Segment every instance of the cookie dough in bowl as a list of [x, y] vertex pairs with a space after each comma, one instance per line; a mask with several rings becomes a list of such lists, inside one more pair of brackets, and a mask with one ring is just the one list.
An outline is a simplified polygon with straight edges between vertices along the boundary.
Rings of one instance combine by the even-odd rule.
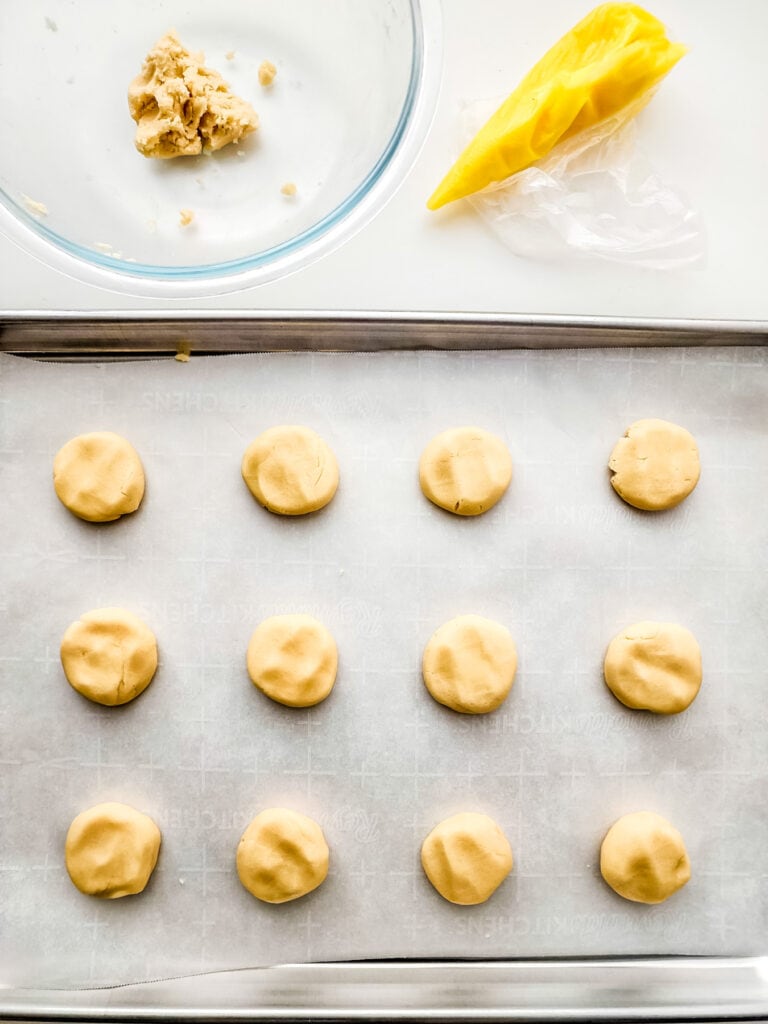
[[645, 419], [634, 422], [614, 447], [609, 460], [612, 486], [624, 501], [638, 509], [656, 511], [672, 508], [684, 500], [697, 485], [700, 474], [699, 454], [695, 440], [686, 429], [673, 423], [658, 419]]
[[642, 811], [624, 815], [610, 828], [601, 845], [600, 858], [600, 870], [605, 881], [619, 895], [628, 900], [648, 904], [657, 904], [666, 900], [690, 880], [691, 867], [682, 836], [665, 818], [653, 812]]
[[506, 492], [512, 477], [512, 462], [510, 454], [504, 442], [494, 434], [480, 428], [470, 426], [447, 430], [432, 439], [422, 453], [419, 464], [419, 476], [421, 488], [425, 496], [438, 507], [461, 516], [474, 516], [482, 514], [494, 506]]
[[81, 519], [92, 522], [109, 522], [135, 511], [141, 503], [145, 488], [145, 479], [141, 460], [132, 445], [120, 435], [107, 431], [82, 434], [72, 439], [60, 449], [55, 457], [53, 471], [54, 488], [59, 499], [72, 513]]
[[473, 812], [463, 812], [448, 818], [439, 823], [426, 838], [422, 846], [421, 857], [422, 865], [427, 877], [438, 893], [451, 903], [462, 905], [474, 905], [485, 903], [513, 869], [513, 859], [511, 847], [502, 830], [494, 820], [485, 814]]
[[338, 464], [332, 451], [323, 439], [311, 429], [301, 426], [284, 425], [270, 428], [257, 437], [247, 448], [242, 461], [242, 475], [248, 487], [258, 502], [270, 511], [281, 515], [296, 516], [319, 510], [327, 505], [335, 495], [339, 481]]
[[106, 802], [79, 813], [68, 829], [65, 845], [65, 862], [68, 873], [73, 883], [82, 893], [108, 899], [113, 899], [142, 892], [148, 883], [157, 861], [161, 842], [160, 830], [151, 818], [128, 805], [116, 802]]
[[289, 614], [271, 617], [261, 622], [252, 635], [247, 652], [247, 670], [254, 685], [274, 701], [290, 707], [308, 707], [319, 703], [328, 696], [335, 683], [338, 664], [338, 651], [333, 637], [324, 625], [311, 616], [302, 614]]
[[456, 711], [468, 714], [484, 714], [497, 709], [507, 697], [512, 686], [517, 666], [516, 647], [510, 634], [501, 624], [477, 615], [464, 615], [448, 621], [435, 632], [425, 648], [422, 663], [422, 674], [427, 689], [436, 701]]
[[129, 111], [137, 125], [135, 147], [146, 157], [166, 159], [197, 155], [204, 151], [212, 152], [232, 143], [237, 143], [258, 128], [259, 120], [251, 105], [233, 93], [218, 72], [204, 65], [204, 54], [192, 53], [184, 47], [174, 31], [170, 31], [159, 40], [146, 57], [140, 74], [131, 82], [128, 93]]
[[686, 709], [698, 694], [702, 680], [702, 662], [700, 648], [693, 634], [683, 626], [673, 623], [641, 621], [623, 630], [609, 643], [604, 662], [604, 677], [607, 685], [617, 699], [628, 707], [647, 710], [661, 714], [676, 714]]
[[237, 849], [236, 860], [238, 876], [243, 886], [255, 897], [265, 902], [276, 904], [298, 899], [319, 887], [327, 876], [329, 864], [329, 850], [321, 828], [314, 820], [294, 811], [282, 808], [270, 808], [257, 815], [245, 830]]
[[104, 705], [113, 706], [128, 703], [142, 693], [153, 679], [158, 663], [157, 646], [155, 636], [142, 620], [126, 609], [110, 607], [89, 611], [69, 626], [62, 639], [60, 655], [65, 676], [72, 687], [89, 700]]

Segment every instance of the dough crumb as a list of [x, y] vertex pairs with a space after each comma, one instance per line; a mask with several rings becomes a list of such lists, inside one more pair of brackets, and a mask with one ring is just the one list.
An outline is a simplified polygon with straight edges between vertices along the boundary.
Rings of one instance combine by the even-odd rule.
[[231, 143], [236, 143], [258, 128], [258, 116], [250, 104], [234, 94], [218, 72], [205, 66], [203, 53], [192, 53], [183, 46], [175, 32], [171, 31], [158, 41], [145, 59], [141, 72], [129, 85], [128, 96], [130, 113], [137, 125], [135, 146], [146, 157], [165, 159], [198, 155], [204, 151], [216, 151]]
[[31, 213], [40, 216], [47, 216], [48, 212], [49, 212], [47, 206], [42, 202], [33, 199], [25, 194], [21, 194], [24, 204]]
[[186, 208], [184, 208], [179, 211], [179, 224], [183, 227], [189, 226], [195, 220], [195, 214], [193, 210]]
[[292, 197], [296, 196], [298, 190], [296, 184], [292, 182], [286, 182], [281, 188], [281, 192], [284, 196], [288, 197]]
[[229, 50], [225, 55], [225, 59], [230, 62], [234, 60], [236, 55], [236, 51], [234, 50]]
[[103, 242], [96, 242], [93, 247], [98, 251], [114, 259], [119, 260], [124, 258], [121, 253], [113, 248], [109, 243]]
[[191, 345], [187, 342], [179, 342], [177, 346], [177, 351], [174, 358], [178, 361], [184, 363], [189, 362], [191, 353]]
[[93, 246], [94, 249], [116, 260], [122, 260], [123, 257], [122, 253], [114, 249], [109, 243], [103, 242], [96, 242]]
[[258, 72], [259, 83], [264, 87], [270, 86], [273, 82], [277, 73], [277, 68], [270, 60], [264, 60], [259, 67]]

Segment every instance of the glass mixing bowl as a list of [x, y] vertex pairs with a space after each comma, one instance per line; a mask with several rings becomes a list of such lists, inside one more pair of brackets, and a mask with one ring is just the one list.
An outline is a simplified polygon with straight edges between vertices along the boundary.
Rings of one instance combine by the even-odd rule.
[[[0, 3], [0, 89], [5, 137], [0, 160], [0, 230], [40, 260], [88, 283], [137, 295], [178, 297], [219, 294], [271, 280], [315, 260], [350, 237], [391, 198], [415, 158], [428, 129], [438, 90], [441, 29], [439, 0], [93, 0], [27, 0], [22, 4]], [[220, 72], [236, 94], [252, 103], [260, 118], [258, 132], [213, 154], [162, 160], [145, 158], [134, 147], [135, 125], [128, 112], [127, 89], [153, 44], [172, 28], [190, 51], [204, 51], [206, 64]], [[257, 70], [265, 59], [276, 65], [274, 84], [262, 87]], [[180, 211], [191, 210], [195, 219], [184, 227]], [[295, 196], [281, 191], [288, 182], [296, 185]]]

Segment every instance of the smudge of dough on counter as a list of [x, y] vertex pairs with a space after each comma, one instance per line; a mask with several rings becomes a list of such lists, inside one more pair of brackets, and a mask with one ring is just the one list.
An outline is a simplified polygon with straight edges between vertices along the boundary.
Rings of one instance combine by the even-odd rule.
[[205, 66], [203, 53], [192, 53], [183, 46], [175, 32], [171, 31], [160, 39], [146, 57], [141, 72], [129, 85], [128, 96], [130, 113], [137, 125], [135, 146], [146, 157], [165, 159], [198, 155], [204, 151], [216, 151], [231, 143], [236, 143], [258, 128], [258, 116], [250, 104], [234, 94], [218, 72]]
[[185, 227], [191, 225], [195, 218], [195, 212], [188, 208], [184, 208], [179, 211], [179, 222], [180, 226]]
[[277, 69], [274, 63], [268, 60], [264, 60], [259, 67], [258, 72], [259, 83], [264, 87], [271, 86], [277, 74]]

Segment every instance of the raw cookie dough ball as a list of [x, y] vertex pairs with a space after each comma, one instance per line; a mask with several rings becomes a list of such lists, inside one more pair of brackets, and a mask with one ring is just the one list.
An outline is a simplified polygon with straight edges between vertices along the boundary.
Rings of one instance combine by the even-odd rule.
[[473, 516], [481, 514], [495, 505], [507, 490], [512, 476], [512, 461], [508, 450], [501, 439], [489, 432], [477, 427], [461, 427], [445, 431], [432, 439], [422, 453], [419, 465], [420, 485], [425, 496], [439, 507], [461, 516]]
[[483, 714], [497, 709], [506, 698], [511, 688], [517, 665], [517, 656], [514, 642], [506, 629], [500, 624], [476, 615], [466, 615], [449, 620], [436, 631], [425, 648], [422, 665], [423, 678], [427, 688], [436, 701], [456, 711], [471, 714]]
[[652, 812], [643, 811], [627, 814], [614, 823], [603, 840], [600, 856], [600, 870], [604, 879], [612, 889], [627, 900], [649, 904], [661, 903], [687, 883], [691, 874], [690, 864], [682, 837], [678, 831], [664, 818]]
[[642, 621], [622, 631], [609, 643], [604, 662], [604, 675], [606, 683], [617, 699], [628, 707], [647, 710], [662, 714], [676, 714], [686, 709], [696, 697], [702, 681], [702, 665], [700, 649], [693, 633], [678, 624]]
[[267, 618], [257, 627], [250, 640], [247, 653], [247, 666], [249, 675], [255, 686], [274, 701], [292, 707], [308, 707], [319, 703], [327, 697], [335, 682], [338, 663], [338, 653], [334, 639], [322, 623], [310, 616], [301, 614], [289, 614]]
[[85, 613], [66, 630], [61, 643], [61, 661], [67, 679], [71, 686], [85, 697], [99, 704], [111, 706], [124, 704], [132, 700], [144, 691], [153, 678], [158, 662], [156, 639], [151, 630], [136, 616], [129, 611], [119, 608], [102, 608]]
[[301, 426], [277, 426], [264, 431], [247, 448], [242, 461], [242, 475], [248, 487], [259, 503], [272, 512], [284, 515], [301, 515], [321, 509], [329, 503], [335, 495], [339, 481], [339, 471], [335, 456], [324, 440], [312, 430]]
[[65, 444], [55, 456], [53, 474], [55, 491], [61, 502], [80, 519], [93, 522], [113, 521], [138, 509], [144, 494], [145, 482], [142, 464], [136, 451], [126, 439], [112, 432], [94, 432], [77, 436]]
[[485, 902], [509, 874], [514, 864], [510, 845], [501, 829], [493, 819], [481, 813], [466, 812], [457, 814], [442, 821], [425, 839], [421, 851], [422, 866], [429, 880], [442, 897], [453, 903], [463, 905], [475, 905]]
[[329, 850], [322, 831], [315, 821], [294, 811], [281, 808], [272, 808], [262, 812], [255, 817], [245, 831], [238, 846], [236, 858], [238, 875], [243, 886], [258, 899], [270, 903], [283, 903], [303, 896], [320, 886], [327, 876], [329, 863]]
[[107, 802], [95, 806], [79, 814], [73, 821], [68, 831], [65, 846], [66, 868], [73, 883], [84, 894], [113, 899], [143, 891], [156, 865], [161, 841], [161, 831], [150, 817], [125, 804], [114, 802]]
[[645, 510], [664, 510], [675, 506], [684, 500], [695, 488], [700, 476], [699, 455], [695, 440], [687, 430], [675, 424], [657, 419], [644, 419], [633, 423], [614, 447], [609, 462], [612, 486], [624, 501], [637, 508]]

